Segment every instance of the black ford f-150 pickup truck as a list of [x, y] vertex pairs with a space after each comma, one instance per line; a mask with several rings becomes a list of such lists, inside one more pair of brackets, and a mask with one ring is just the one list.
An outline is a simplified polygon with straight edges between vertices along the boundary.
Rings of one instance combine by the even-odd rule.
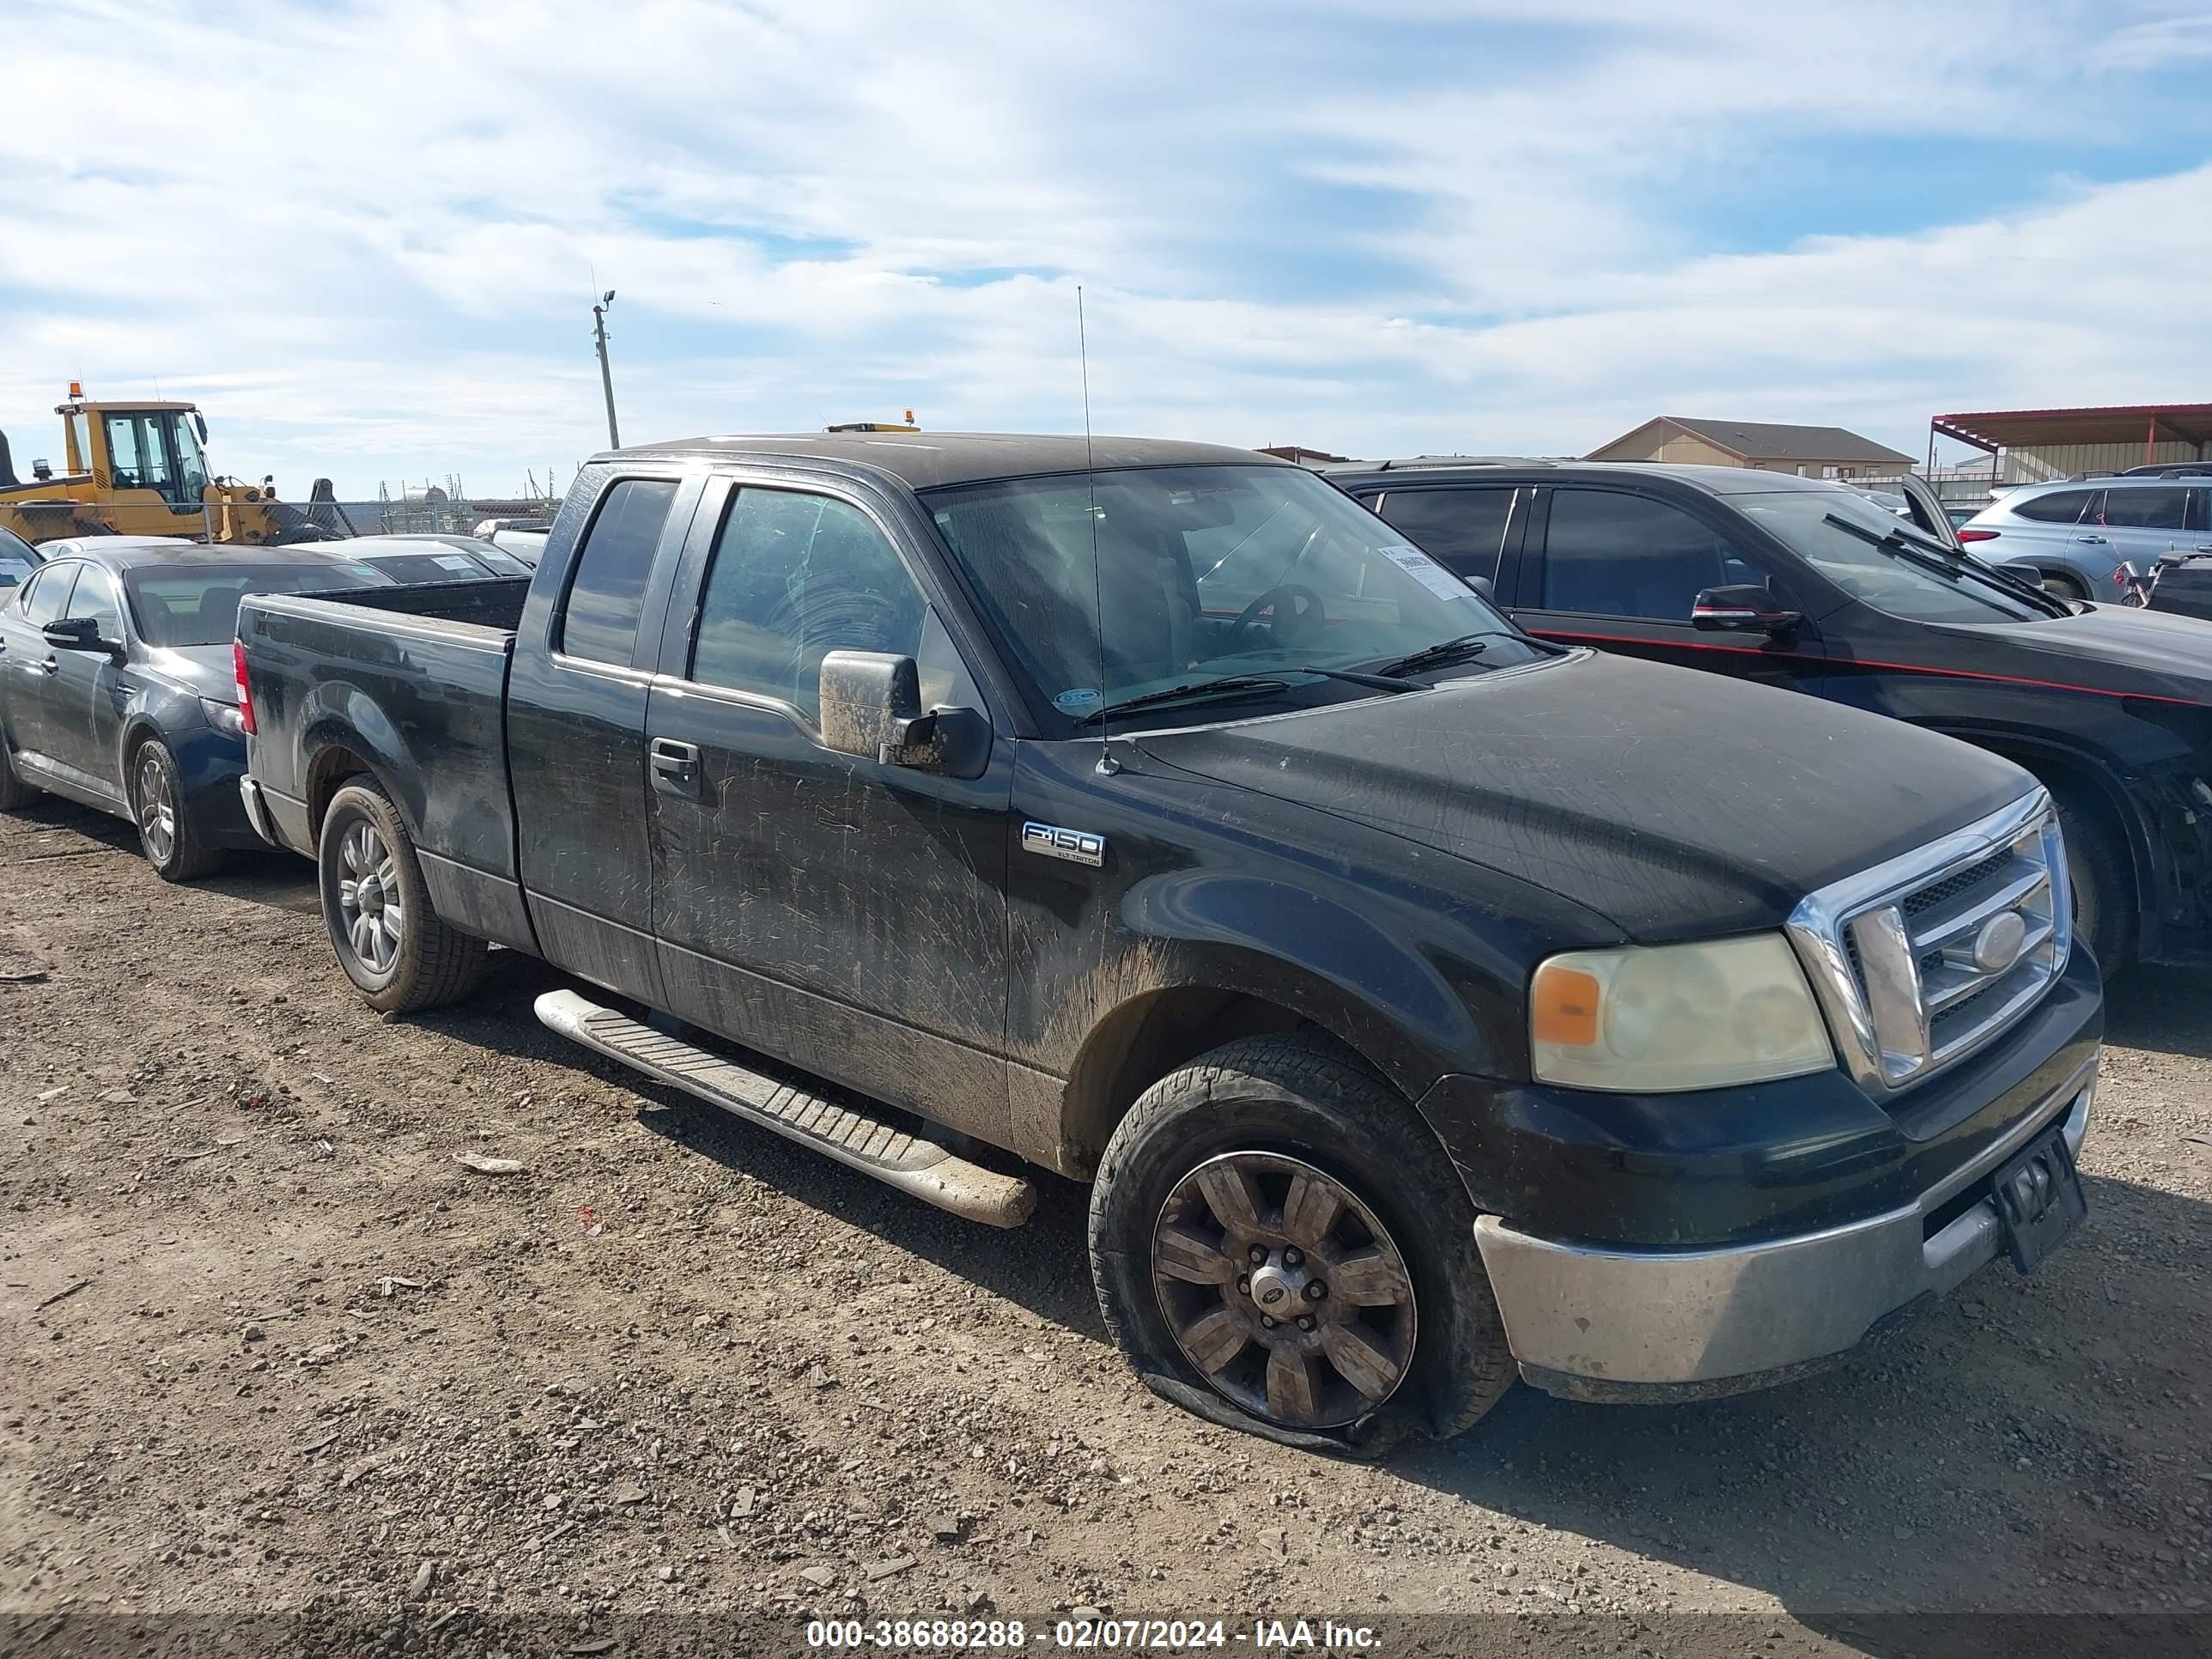
[[245, 602], [238, 653], [252, 815], [272, 842], [313, 854], [338, 962], [375, 1007], [419, 1009], [465, 993], [490, 941], [539, 954], [595, 988], [541, 997], [538, 1018], [581, 1044], [961, 1214], [1011, 1226], [1035, 1201], [1016, 1159], [1091, 1183], [1091, 1262], [1108, 1328], [1155, 1389], [1218, 1419], [1288, 1437], [1359, 1440], [1391, 1424], [1462, 1429], [1520, 1376], [1583, 1399], [1658, 1399], [1771, 1382], [1843, 1352], [2003, 1254], [2032, 1268], [2083, 1212], [2074, 1164], [2098, 1076], [2102, 997], [2094, 961], [2072, 946], [2063, 839], [2047, 794], [2008, 761], [1856, 711], [1531, 637], [1320, 477], [1241, 451], [1148, 441], [879, 434], [706, 440], [606, 453], [581, 470], [532, 580]]

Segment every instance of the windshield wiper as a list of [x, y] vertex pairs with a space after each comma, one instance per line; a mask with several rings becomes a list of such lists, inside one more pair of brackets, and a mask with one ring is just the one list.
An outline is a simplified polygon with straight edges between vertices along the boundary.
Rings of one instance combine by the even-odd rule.
[[2050, 596], [1972, 559], [1971, 556], [1896, 530], [1882, 535], [1834, 514], [1826, 514], [1824, 520], [1897, 557], [1943, 576], [1977, 579], [2008, 594], [2033, 597], [2047, 605], [2054, 604]]
[[1128, 711], [1179, 702], [1289, 690], [1289, 682], [1276, 678], [1248, 675], [1228, 675], [1212, 679], [1192, 682], [1120, 700], [1075, 719], [1078, 726], [1091, 724]]
[[1396, 680], [1432, 667], [1438, 667], [1479, 655], [1488, 648], [1488, 637], [1484, 635], [1471, 634], [1444, 641], [1382, 665], [1374, 672], [1379, 676]]

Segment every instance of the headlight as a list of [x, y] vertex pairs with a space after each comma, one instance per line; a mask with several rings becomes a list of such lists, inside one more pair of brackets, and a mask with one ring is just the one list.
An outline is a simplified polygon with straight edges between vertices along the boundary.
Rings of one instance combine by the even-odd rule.
[[209, 725], [224, 734], [234, 737], [245, 736], [243, 718], [239, 708], [232, 703], [202, 697], [200, 701]]
[[1831, 1041], [1796, 955], [1782, 935], [1773, 933], [1709, 942], [1571, 952], [1550, 957], [1537, 969], [1530, 993], [1533, 1073], [1540, 1080], [1576, 1087], [1620, 1091], [1675, 1091], [1706, 1089], [1815, 1073], [1837, 1064]]

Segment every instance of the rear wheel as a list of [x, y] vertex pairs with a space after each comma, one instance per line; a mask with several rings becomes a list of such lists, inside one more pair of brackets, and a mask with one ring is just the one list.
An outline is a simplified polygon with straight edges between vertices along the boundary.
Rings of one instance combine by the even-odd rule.
[[2068, 574], [2046, 570], [2042, 574], [2042, 585], [2045, 592], [2055, 597], [2069, 601], [2086, 602], [2091, 598], [2087, 587], [2078, 578]]
[[318, 878], [326, 927], [340, 964], [372, 1006], [387, 1012], [416, 1012], [457, 1000], [475, 988], [485, 964], [485, 942], [445, 924], [434, 915], [405, 823], [375, 782], [362, 778], [342, 787], [326, 811], [318, 841]]
[[1402, 1099], [1350, 1055], [1311, 1038], [1268, 1036], [1232, 1042], [1152, 1085], [1110, 1138], [1093, 1192], [1089, 1227], [1094, 1277], [1106, 1326], [1133, 1364], [1158, 1392], [1226, 1423], [1276, 1436], [1358, 1444], [1393, 1417], [1448, 1437], [1474, 1424], [1510, 1387], [1516, 1374], [1473, 1234], [1474, 1211], [1449, 1161]]
[[190, 882], [212, 873], [222, 865], [222, 851], [204, 842], [185, 810], [180, 775], [173, 755], [161, 740], [149, 738], [133, 751], [128, 769], [130, 805], [145, 858], [163, 879], [174, 883]]
[[40, 793], [35, 787], [21, 779], [15, 769], [13, 754], [3, 731], [0, 732], [0, 810], [14, 811], [29, 806]]

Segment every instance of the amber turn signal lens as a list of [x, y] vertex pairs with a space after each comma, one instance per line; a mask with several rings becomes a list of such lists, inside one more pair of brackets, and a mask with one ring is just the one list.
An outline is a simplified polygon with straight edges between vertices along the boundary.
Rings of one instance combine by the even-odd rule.
[[1580, 1048], [1597, 1042], [1601, 990], [1598, 979], [1590, 973], [1547, 962], [1537, 970], [1532, 988], [1531, 1031], [1536, 1042]]

